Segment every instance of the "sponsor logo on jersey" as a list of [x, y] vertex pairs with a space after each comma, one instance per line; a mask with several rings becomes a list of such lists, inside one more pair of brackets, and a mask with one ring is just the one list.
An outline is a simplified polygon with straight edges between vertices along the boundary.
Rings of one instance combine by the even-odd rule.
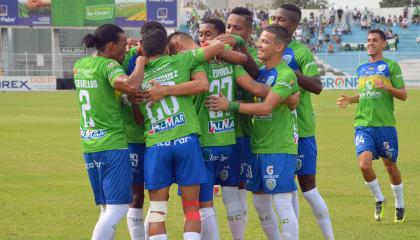
[[378, 64], [377, 70], [381, 72], [383, 72], [386, 68], [387, 66], [384, 64], [380, 64], [379, 66]]
[[105, 129], [91, 130], [86, 130], [80, 129], [80, 134], [82, 139], [86, 140], [90, 140], [104, 137], [106, 135], [107, 131]]
[[208, 124], [208, 132], [212, 134], [215, 133], [226, 132], [235, 130], [234, 129], [234, 119], [222, 119], [224, 120], [216, 121], [210, 121]]
[[266, 170], [267, 172], [267, 174], [272, 175], [273, 173], [273, 165], [269, 165]]
[[289, 65], [292, 59], [292, 56], [290, 55], [283, 55], [283, 62], [284, 60], [287, 64], [288, 65]]
[[149, 135], [153, 135], [153, 134], [169, 130], [185, 124], [186, 123], [186, 119], [184, 113], [179, 113], [177, 114], [169, 117], [161, 121], [151, 125], [149, 131]]
[[266, 179], [266, 185], [269, 190], [273, 190], [276, 186], [276, 179], [271, 178], [267, 178], [269, 179]]
[[228, 170], [222, 169], [224, 170], [220, 170], [219, 174], [219, 178], [223, 181], [226, 181], [229, 175]]

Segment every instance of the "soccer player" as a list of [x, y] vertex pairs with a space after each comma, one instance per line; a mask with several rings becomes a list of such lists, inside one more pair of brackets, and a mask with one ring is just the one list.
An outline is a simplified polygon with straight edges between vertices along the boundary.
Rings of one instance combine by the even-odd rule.
[[[233, 157], [240, 160], [240, 168], [241, 178], [238, 187], [228, 187], [222, 188], [222, 196], [225, 202], [225, 206], [242, 206], [242, 216], [237, 216], [229, 220], [232, 233], [244, 231], [247, 223], [247, 214], [248, 210], [247, 197], [245, 186], [246, 178], [246, 174], [245, 170], [248, 162], [251, 158], [250, 135], [250, 118], [239, 114], [237, 117], [238, 121], [237, 128], [237, 138], [234, 153], [237, 156]], [[250, 76], [254, 79], [256, 79], [258, 75], [258, 69], [257, 50], [249, 46], [249, 40], [252, 32], [253, 21], [252, 14], [248, 9], [241, 7], [235, 7], [230, 13], [226, 22], [226, 34], [218, 36], [217, 39], [234, 46], [247, 56], [247, 61], [244, 65], [244, 67]], [[239, 87], [237, 93], [237, 99], [248, 101], [252, 101], [252, 95]], [[239, 35], [245, 42], [241, 47], [236, 46], [236, 40], [233, 35]], [[240, 225], [235, 223], [238, 218], [243, 223]]]
[[[144, 190], [144, 171], [143, 167], [144, 159], [145, 145], [144, 132], [145, 130], [143, 121], [136, 123], [133, 111], [135, 111], [139, 108], [137, 104], [132, 104], [126, 97], [122, 109], [122, 113], [124, 121], [124, 125], [128, 143], [128, 148], [132, 165], [133, 182], [132, 186], [133, 202], [129, 205], [129, 209], [127, 213], [127, 225], [132, 240], [141, 240], [145, 239], [145, 232], [143, 218]], [[136, 60], [139, 54], [139, 46], [131, 48], [127, 54], [125, 59], [130, 61], [124, 61], [122, 65], [127, 74], [131, 74], [135, 68], [136, 64]], [[147, 22], [141, 27], [140, 34], [142, 35], [147, 31], [154, 28], [159, 28], [166, 31], [162, 24], [158, 22], [152, 21], [151, 22]]]
[[[141, 88], [144, 92], [155, 86], [170, 85], [164, 90], [177, 89], [179, 93], [166, 95], [160, 101], [140, 105], [140, 109], [145, 121], [146, 150], [144, 163], [145, 175], [145, 186], [149, 191], [150, 202], [148, 231], [151, 239], [167, 239], [165, 223], [169, 193], [169, 189], [172, 183], [177, 183], [180, 187], [184, 213], [186, 219], [184, 229], [184, 239], [200, 239], [199, 189], [199, 185], [207, 181], [207, 178], [199, 144], [198, 136], [200, 129], [191, 96], [180, 94], [183, 90], [187, 94], [197, 94], [208, 90], [208, 81], [204, 77], [205, 87], [200, 89], [195, 87], [196, 91], [192, 91], [193, 87], [189, 88], [171, 88], [186, 82], [190, 80], [191, 71], [201, 63], [206, 61], [223, 52], [223, 42], [215, 41], [207, 47], [190, 51], [186, 51], [173, 56], [165, 55], [167, 39], [166, 32], [160, 29], [151, 29], [142, 36], [142, 53], [150, 59], [145, 69], [145, 80]], [[195, 80], [190, 83], [195, 84]]]
[[[281, 59], [290, 37], [286, 29], [278, 25], [271, 25], [262, 32], [258, 45], [258, 58], [265, 62], [265, 67], [261, 69], [257, 81], [273, 87], [265, 99], [257, 98], [255, 103], [247, 103], [229, 102], [223, 97], [210, 96], [207, 105], [210, 110], [235, 110], [243, 114], [254, 115], [253, 122], [251, 126], [251, 145], [253, 157], [247, 169], [247, 190], [252, 191], [255, 207], [257, 211], [264, 231], [268, 239], [298, 239], [298, 224], [292, 203], [292, 192], [296, 190], [296, 185], [294, 181], [294, 175], [296, 167], [297, 141], [296, 113], [290, 109], [287, 104], [283, 104], [286, 99], [298, 91], [298, 86], [295, 73]], [[272, 208], [273, 202], [282, 225], [282, 233], [279, 232], [277, 218]]]
[[[300, 187], [304, 197], [310, 205], [313, 213], [321, 229], [325, 239], [334, 239], [332, 226], [327, 206], [316, 187], [316, 172], [317, 150], [315, 135], [315, 121], [313, 109], [311, 101], [311, 93], [318, 94], [322, 91], [322, 86], [316, 62], [310, 50], [305, 45], [293, 40], [289, 44], [283, 56], [284, 61], [294, 70], [300, 87], [300, 101], [297, 108], [299, 135], [298, 151], [297, 174]], [[288, 30], [291, 36], [295, 32], [300, 22], [301, 16], [301, 12], [299, 8], [291, 4], [285, 4], [276, 10], [274, 21]], [[294, 205], [296, 216], [299, 216], [298, 196], [297, 191], [294, 194]]]
[[375, 173], [372, 167], [372, 160], [377, 159], [381, 157], [390, 177], [391, 187], [394, 193], [395, 199], [395, 215], [394, 222], [401, 223], [405, 221], [405, 210], [403, 194], [403, 185], [401, 175], [396, 163], [398, 155], [398, 143], [397, 132], [395, 127], [396, 121], [393, 113], [394, 109], [394, 98], [404, 101], [407, 99], [407, 94], [399, 65], [394, 61], [383, 57], [383, 50], [386, 45], [386, 36], [383, 31], [377, 29], [369, 31], [368, 35], [367, 52], [369, 56], [369, 61], [360, 64], [357, 69], [359, 80], [358, 86], [359, 94], [352, 96], [342, 95], [338, 100], [337, 104], [341, 109], [352, 103], [358, 103], [355, 119], [355, 143], [357, 156], [364, 180], [374, 196], [376, 200], [376, 205], [374, 217], [378, 222], [384, 219], [384, 208], [385, 200]]
[[101, 206], [101, 214], [93, 233], [92, 239], [114, 239], [115, 227], [128, 212], [128, 204], [132, 202], [131, 189], [131, 167], [129, 155], [127, 148], [127, 140], [124, 132], [123, 121], [121, 114], [121, 97], [119, 92], [123, 92], [135, 97], [141, 97], [139, 89], [143, 79], [144, 66], [148, 60], [142, 56], [136, 59], [136, 67], [131, 75], [127, 76], [120, 64], [124, 59], [127, 40], [123, 30], [118, 26], [110, 24], [105, 24], [98, 27], [93, 34], [88, 34], [82, 39], [87, 48], [95, 47], [97, 52], [93, 55], [82, 58], [75, 63], [74, 70], [74, 78], [80, 109], [80, 131], [85, 162], [95, 199], [96, 204]]
[[[201, 185], [200, 192], [200, 212], [202, 220], [202, 239], [218, 239], [219, 235], [213, 205], [213, 188], [214, 184], [221, 184], [224, 191], [228, 188], [237, 188], [240, 181], [240, 159], [234, 158], [232, 154], [234, 150], [236, 125], [235, 124], [235, 114], [228, 111], [208, 111], [204, 105], [204, 101], [208, 96], [222, 94], [228, 96], [229, 100], [234, 100], [236, 91], [236, 82], [256, 95], [261, 95], [266, 96], [270, 88], [266, 85], [255, 82], [240, 65], [235, 65], [228, 62], [245, 63], [248, 58], [244, 55], [235, 51], [231, 51], [229, 47], [225, 46], [225, 51], [218, 55], [218, 59], [212, 59], [205, 67], [206, 72], [210, 85], [209, 92], [198, 95], [195, 99], [195, 105], [201, 128], [201, 134], [200, 141], [209, 180], [207, 183]], [[227, 210], [229, 227], [231, 227], [232, 233], [234, 239], [243, 239], [244, 230], [241, 217], [243, 212], [238, 197], [231, 199], [227, 199], [228, 194], [224, 194], [224, 202]], [[225, 33], [225, 27], [223, 22], [218, 19], [207, 19], [200, 26], [200, 42], [203, 47], [208, 41], [214, 39], [219, 35]], [[171, 54], [175, 54], [182, 51], [195, 49], [199, 47], [187, 33], [177, 32], [169, 36], [168, 45]]]

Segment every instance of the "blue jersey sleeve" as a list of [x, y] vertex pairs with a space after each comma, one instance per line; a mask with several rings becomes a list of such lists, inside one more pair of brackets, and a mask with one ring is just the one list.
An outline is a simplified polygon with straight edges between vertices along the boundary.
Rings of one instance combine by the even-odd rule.
[[139, 55], [136, 55], [132, 56], [132, 57], [129, 62], [127, 73], [127, 75], [129, 75], [134, 71], [136, 64], [136, 60], [138, 56]]

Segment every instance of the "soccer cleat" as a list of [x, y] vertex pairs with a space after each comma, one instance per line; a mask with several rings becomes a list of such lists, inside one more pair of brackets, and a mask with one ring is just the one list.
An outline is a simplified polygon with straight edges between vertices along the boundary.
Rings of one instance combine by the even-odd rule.
[[380, 221], [384, 219], [385, 199], [384, 201], [380, 201], [376, 202], [375, 215], [375, 219], [376, 221]]
[[403, 223], [405, 220], [405, 208], [396, 208], [395, 210], [395, 214], [394, 223]]

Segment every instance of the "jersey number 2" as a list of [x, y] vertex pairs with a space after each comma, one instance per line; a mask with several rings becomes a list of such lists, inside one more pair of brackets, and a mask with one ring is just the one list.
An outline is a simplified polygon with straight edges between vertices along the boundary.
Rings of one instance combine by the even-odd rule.
[[95, 124], [92, 118], [88, 115], [88, 111], [91, 110], [90, 100], [89, 93], [87, 90], [80, 90], [79, 95], [79, 100], [81, 103], [81, 107], [82, 115], [84, 122], [84, 127], [91, 127], [91, 128], [95, 127]]

